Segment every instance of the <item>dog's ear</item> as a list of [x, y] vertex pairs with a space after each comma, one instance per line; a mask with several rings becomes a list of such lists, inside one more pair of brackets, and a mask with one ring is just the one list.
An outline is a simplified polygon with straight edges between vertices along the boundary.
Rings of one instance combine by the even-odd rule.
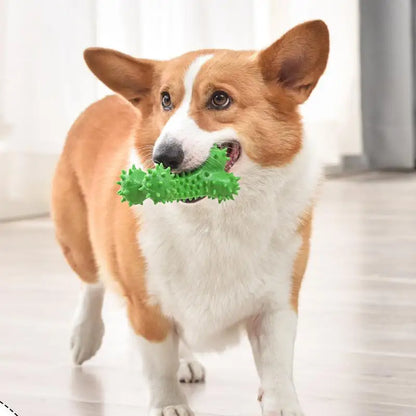
[[123, 96], [128, 100], [134, 103], [138, 103], [142, 99], [150, 92], [157, 68], [160, 62], [151, 60], [137, 59], [130, 56], [114, 50], [94, 47], [95, 48], [89, 48], [84, 51], [84, 58], [91, 71], [105, 84], [111, 89]]
[[274, 85], [279, 85], [292, 97], [297, 104], [301, 104], [307, 99], [314, 88], [325, 69], [327, 62], [329, 50], [329, 33], [326, 24], [320, 20], [316, 20], [303, 23], [293, 28], [274, 43], [266, 49], [259, 53], [259, 63], [263, 77], [267, 84], [273, 88]]

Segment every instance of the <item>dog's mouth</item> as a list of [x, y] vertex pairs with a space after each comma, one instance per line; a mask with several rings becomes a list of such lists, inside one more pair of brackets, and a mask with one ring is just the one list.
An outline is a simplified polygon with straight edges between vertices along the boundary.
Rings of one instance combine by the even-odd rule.
[[227, 142], [221, 143], [221, 144], [217, 146], [221, 149], [226, 149], [226, 154], [229, 159], [225, 167], [225, 171], [229, 172], [235, 163], [239, 160], [241, 153], [241, 146], [239, 142], [235, 141], [229, 141]]
[[[226, 148], [226, 154], [229, 159], [225, 166], [225, 171], [229, 172], [234, 165], [239, 159], [241, 155], [241, 146], [239, 142], [232, 140], [234, 141], [229, 141], [221, 143], [222, 144], [217, 144], [218, 148], [222, 149]], [[189, 203], [194, 203], [200, 201], [206, 197], [199, 197], [201, 198], [183, 200], [182, 202]]]

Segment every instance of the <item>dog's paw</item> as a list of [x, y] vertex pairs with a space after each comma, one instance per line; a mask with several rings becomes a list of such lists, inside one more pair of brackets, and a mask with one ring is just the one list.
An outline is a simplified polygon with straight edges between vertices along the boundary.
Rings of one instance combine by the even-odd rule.
[[150, 410], [149, 415], [150, 416], [194, 416], [194, 414], [192, 410], [186, 405], [171, 405], [173, 406], [169, 406], [162, 408], [154, 408]]
[[197, 383], [205, 381], [205, 370], [203, 366], [199, 361], [193, 360], [181, 359], [179, 368], [178, 373], [178, 378], [181, 383]]
[[80, 365], [85, 361], [91, 358], [97, 352], [101, 345], [104, 333], [104, 324], [101, 318], [90, 318], [90, 317], [79, 323], [75, 323], [72, 329], [72, 333], [70, 343], [70, 347], [74, 364]]

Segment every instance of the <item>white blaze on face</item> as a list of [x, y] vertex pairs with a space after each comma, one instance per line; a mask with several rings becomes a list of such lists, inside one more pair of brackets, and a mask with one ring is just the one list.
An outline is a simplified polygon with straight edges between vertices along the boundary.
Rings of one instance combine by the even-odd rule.
[[218, 143], [234, 139], [237, 137], [233, 129], [229, 128], [211, 132], [201, 129], [189, 114], [192, 98], [192, 94], [195, 80], [201, 68], [214, 55], [204, 55], [196, 58], [189, 67], [186, 72], [184, 78], [184, 86], [185, 92], [184, 97], [179, 107], [163, 128], [161, 133], [154, 146], [153, 154], [155, 154], [158, 147], [168, 143], [170, 141], [174, 141], [181, 144], [184, 152], [184, 160], [181, 166], [181, 170], [190, 170], [194, 169], [200, 165], [208, 158], [210, 149], [214, 143]]

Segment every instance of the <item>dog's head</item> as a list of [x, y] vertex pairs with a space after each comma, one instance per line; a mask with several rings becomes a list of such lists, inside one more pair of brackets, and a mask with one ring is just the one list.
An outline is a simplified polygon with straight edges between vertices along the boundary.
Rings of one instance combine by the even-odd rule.
[[85, 51], [85, 59], [92, 72], [109, 87], [126, 98], [143, 116], [138, 138], [137, 149], [144, 165], [148, 167], [152, 160], [171, 167], [173, 171], [193, 170], [205, 161], [213, 144], [226, 148], [230, 158], [226, 169], [238, 171], [245, 159], [261, 166], [281, 166], [288, 163], [299, 151], [302, 146], [302, 135], [300, 118], [297, 107], [307, 99], [316, 85], [326, 66], [329, 49], [329, 35], [326, 25], [321, 21], [311, 21], [295, 27], [266, 49], [261, 51], [203, 50], [189, 53], [168, 61], [160, 61], [137, 59], [113, 50], [98, 48], [90, 48]]

